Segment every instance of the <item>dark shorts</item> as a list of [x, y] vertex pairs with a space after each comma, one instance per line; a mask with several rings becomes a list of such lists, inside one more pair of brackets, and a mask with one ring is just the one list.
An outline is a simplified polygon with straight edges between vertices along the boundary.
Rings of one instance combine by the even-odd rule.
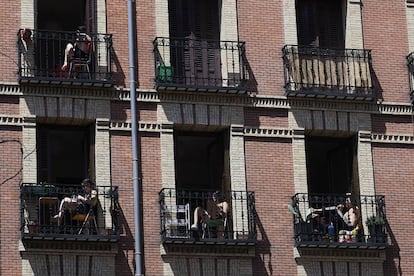
[[76, 212], [79, 214], [86, 214], [88, 213], [90, 209], [90, 205], [86, 204], [78, 204], [76, 208]]
[[224, 225], [224, 219], [220, 218], [222, 219], [210, 219], [207, 223], [208, 226], [212, 227], [216, 227], [222, 225]]

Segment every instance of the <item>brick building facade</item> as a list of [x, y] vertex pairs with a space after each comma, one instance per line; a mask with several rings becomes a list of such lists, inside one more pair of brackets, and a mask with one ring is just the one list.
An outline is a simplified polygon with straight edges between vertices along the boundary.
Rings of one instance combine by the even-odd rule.
[[[414, 180], [414, 164], [410, 157], [414, 150], [413, 100], [414, 2], [407, 0], [302, 0], [262, 1], [210, 0], [159, 0], [155, 1], [133, 1], [134, 23], [139, 184], [143, 274], [149, 275], [414, 275], [412, 247], [414, 243], [409, 233], [412, 209], [410, 188]], [[4, 1], [0, 14], [3, 42], [0, 54], [0, 275], [135, 275], [133, 164], [131, 151], [130, 68], [128, 57], [128, 11], [126, 1], [76, 0], [65, 3], [48, 0]], [[230, 208], [221, 226], [213, 227], [201, 222], [198, 231], [191, 230], [194, 208], [206, 205], [215, 190], [222, 193]], [[82, 192], [81, 182], [86, 177], [96, 183], [97, 201], [84, 213], [76, 209], [66, 210], [62, 220], [54, 219], [64, 198]], [[73, 48], [68, 54], [66, 71], [62, 68], [69, 42]], [[76, 30], [84, 25], [89, 38]]]

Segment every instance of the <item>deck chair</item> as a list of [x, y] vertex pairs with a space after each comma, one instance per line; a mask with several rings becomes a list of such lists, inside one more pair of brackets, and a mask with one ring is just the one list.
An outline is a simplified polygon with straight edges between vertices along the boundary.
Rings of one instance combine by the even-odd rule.
[[90, 69], [92, 57], [92, 43], [88, 41], [87, 48], [87, 52], [84, 52], [79, 49], [75, 49], [74, 55], [73, 56], [69, 63], [69, 78], [73, 78], [77, 77], [78, 74], [82, 72], [86, 72], [88, 74], [88, 78], [91, 79], [91, 73]]
[[97, 204], [97, 200], [95, 200], [92, 205], [88, 206], [89, 210], [86, 212], [77, 212], [72, 215], [72, 221], [76, 221], [82, 224], [77, 232], [77, 234], [81, 235], [84, 231], [88, 230], [88, 234], [97, 233], [98, 233], [98, 227], [96, 217]]
[[227, 216], [223, 219], [222, 230], [223, 231], [219, 231], [218, 226], [211, 226], [204, 222], [200, 223], [202, 224], [202, 238], [204, 239], [208, 238], [227, 239], [230, 237], [230, 231], [231, 233], [230, 227], [230, 223], [231, 215], [227, 213]]

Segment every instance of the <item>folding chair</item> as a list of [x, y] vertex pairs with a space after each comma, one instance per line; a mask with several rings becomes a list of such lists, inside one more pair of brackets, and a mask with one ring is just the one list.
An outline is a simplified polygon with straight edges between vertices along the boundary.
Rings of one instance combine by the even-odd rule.
[[81, 234], [85, 231], [83, 230], [88, 230], [88, 234], [97, 233], [98, 233], [98, 228], [97, 224], [95, 211], [94, 211], [96, 204], [95, 205], [89, 206], [89, 210], [86, 214], [77, 212], [73, 215], [71, 219], [74, 221], [80, 222], [82, 223], [77, 233], [77, 234]]
[[[74, 78], [76, 73], [76, 77], [80, 72], [85, 72], [85, 68], [88, 75], [88, 78], [91, 79], [90, 64], [91, 64], [92, 54], [92, 46], [91, 42], [88, 42], [87, 47], [87, 52], [82, 52], [79, 48], [75, 49], [75, 52], [69, 64], [69, 78]], [[79, 70], [84, 69], [81, 71]]]

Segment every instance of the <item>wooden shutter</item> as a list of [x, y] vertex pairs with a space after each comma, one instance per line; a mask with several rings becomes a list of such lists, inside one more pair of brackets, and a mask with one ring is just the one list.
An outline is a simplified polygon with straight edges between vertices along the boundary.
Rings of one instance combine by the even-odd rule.
[[319, 26], [320, 39], [319, 43], [321, 48], [341, 49], [345, 48], [344, 47], [343, 22], [342, 9], [340, 0], [334, 0], [336, 1], [328, 0], [320, 0], [319, 5], [319, 17], [320, 21]]
[[98, 0], [86, 0], [85, 7], [85, 22], [86, 28], [87, 33], [95, 33], [97, 32], [96, 19], [97, 15], [96, 8], [96, 1]]
[[344, 49], [344, 44], [343, 17], [342, 12], [342, 0], [297, 0], [296, 5], [297, 23], [298, 41], [299, 45], [306, 45], [324, 48], [331, 48]]

